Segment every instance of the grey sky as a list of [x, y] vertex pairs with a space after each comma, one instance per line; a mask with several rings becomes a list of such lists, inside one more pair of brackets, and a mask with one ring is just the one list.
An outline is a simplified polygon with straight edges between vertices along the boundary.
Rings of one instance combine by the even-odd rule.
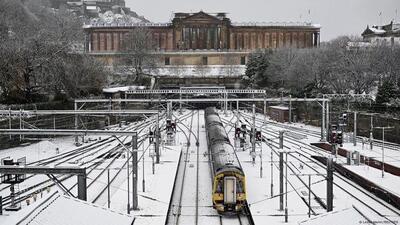
[[[239, 22], [274, 22], [297, 21], [311, 20], [315, 23], [321, 24], [322, 28], [321, 33], [321, 40], [326, 41], [341, 35], [360, 35], [365, 28], [367, 24], [387, 23], [396, 17], [395, 9], [398, 9], [398, 14], [396, 20], [400, 22], [400, 0], [125, 0], [128, 7], [139, 14], [154, 22], [166, 22], [170, 21], [173, 12], [196, 12], [202, 10], [206, 12], [227, 12], [232, 21]], [[383, 15], [379, 18], [379, 12]], [[307, 14], [310, 9], [310, 15]]]

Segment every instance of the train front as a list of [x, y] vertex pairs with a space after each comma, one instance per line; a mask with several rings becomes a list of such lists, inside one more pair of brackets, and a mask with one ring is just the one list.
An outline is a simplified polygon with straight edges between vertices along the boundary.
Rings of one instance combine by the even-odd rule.
[[240, 168], [228, 165], [222, 169], [214, 176], [213, 191], [213, 206], [219, 213], [224, 214], [235, 214], [242, 211], [245, 205], [246, 201], [245, 181], [245, 177]]

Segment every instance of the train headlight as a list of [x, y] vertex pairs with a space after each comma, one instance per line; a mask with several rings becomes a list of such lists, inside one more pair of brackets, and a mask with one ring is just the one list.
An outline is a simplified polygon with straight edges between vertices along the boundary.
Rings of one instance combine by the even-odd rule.
[[242, 204], [236, 204], [235, 209], [237, 211], [241, 210], [242, 206]]
[[216, 207], [217, 211], [224, 211], [224, 205], [220, 204], [217, 204]]

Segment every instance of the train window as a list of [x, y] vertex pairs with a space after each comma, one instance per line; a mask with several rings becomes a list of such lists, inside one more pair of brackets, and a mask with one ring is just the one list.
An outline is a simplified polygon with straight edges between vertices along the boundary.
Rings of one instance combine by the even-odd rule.
[[223, 184], [224, 186], [223, 181], [222, 179], [220, 180], [219, 180], [217, 185], [216, 192], [217, 193], [222, 193], [223, 191]]

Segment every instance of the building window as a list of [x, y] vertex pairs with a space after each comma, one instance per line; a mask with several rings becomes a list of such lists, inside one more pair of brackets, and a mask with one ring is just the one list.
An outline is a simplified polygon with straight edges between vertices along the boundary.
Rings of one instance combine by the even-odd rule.
[[170, 57], [165, 57], [165, 65], [170, 65]]
[[246, 58], [247, 57], [243, 56], [241, 58], [241, 65], [246, 65]]
[[208, 65], [208, 57], [204, 56], [203, 58], [202, 56], [202, 64], [204, 65]]

